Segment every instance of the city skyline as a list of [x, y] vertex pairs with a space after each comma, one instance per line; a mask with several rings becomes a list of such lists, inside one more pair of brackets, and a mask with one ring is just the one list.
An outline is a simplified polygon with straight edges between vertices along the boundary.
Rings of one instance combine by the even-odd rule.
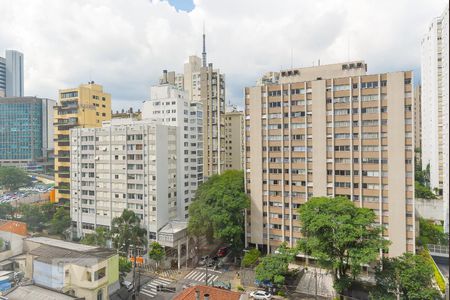
[[[6, 17], [0, 21], [0, 26], [11, 33], [0, 36], [0, 49], [16, 49], [28, 55], [25, 67], [26, 94], [56, 99], [58, 89], [69, 87], [93, 80], [102, 84], [113, 96], [113, 110], [131, 107], [138, 108], [148, 97], [148, 91], [151, 85], [157, 83], [161, 70], [167, 68], [181, 72], [180, 66], [187, 61], [189, 55], [201, 55], [203, 22], [206, 29], [206, 49], [209, 61], [220, 67], [227, 76], [226, 103], [242, 106], [243, 88], [254, 84], [258, 74], [282, 68], [311, 66], [320, 59], [322, 64], [358, 59], [364, 59], [369, 65], [368, 73], [413, 69], [416, 78], [420, 78], [420, 40], [425, 33], [428, 23], [444, 9], [445, 2], [407, 1], [378, 1], [374, 4], [347, 1], [343, 3], [333, 1], [320, 3], [288, 1], [282, 3], [268, 2], [258, 6], [250, 0], [243, 3], [228, 1], [224, 3], [198, 0], [190, 11], [177, 1], [171, 1], [175, 7], [164, 1], [136, 1], [131, 4], [124, 1], [82, 1], [64, 4], [64, 1], [45, 2], [46, 11], [53, 16], [44, 20], [43, 16], [34, 13], [41, 4], [38, 0], [31, 3], [2, 0]], [[67, 9], [80, 12], [76, 14], [64, 14]], [[265, 63], [268, 56], [273, 57], [269, 63]], [[244, 61], [248, 66], [241, 68]]]

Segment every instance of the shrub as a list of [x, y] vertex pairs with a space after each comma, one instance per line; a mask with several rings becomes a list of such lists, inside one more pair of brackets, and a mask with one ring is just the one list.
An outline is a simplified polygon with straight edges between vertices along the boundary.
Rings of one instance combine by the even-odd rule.
[[243, 287], [240, 285], [238, 285], [237, 288], [237, 290], [242, 292], [245, 291], [244, 287]]

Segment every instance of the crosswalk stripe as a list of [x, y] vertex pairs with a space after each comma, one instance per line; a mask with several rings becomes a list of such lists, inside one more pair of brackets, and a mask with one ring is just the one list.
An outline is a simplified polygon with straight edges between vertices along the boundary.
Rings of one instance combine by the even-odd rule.
[[152, 297], [156, 296], [157, 293], [155, 292], [151, 292], [150, 290], [150, 292], [145, 290], [141, 290], [140, 293], [146, 295], [150, 297]]
[[212, 282], [217, 280], [218, 276], [219, 275], [214, 275], [210, 278], [208, 278], [208, 283], [212, 283]]
[[196, 272], [195, 276], [191, 279], [198, 280], [199, 280], [199, 278], [203, 276], [205, 273], [203, 272]]
[[184, 277], [187, 279], [189, 279], [197, 274], [197, 271], [192, 271], [187, 275]]

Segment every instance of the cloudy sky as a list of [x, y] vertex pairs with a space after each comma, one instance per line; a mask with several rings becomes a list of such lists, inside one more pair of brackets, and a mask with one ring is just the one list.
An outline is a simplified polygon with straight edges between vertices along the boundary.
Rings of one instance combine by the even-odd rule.
[[247, 0], [173, 0], [169, 1], [143, 0], [0, 0], [1, 13], [0, 22], [0, 57], [6, 48], [21, 50], [25, 56], [25, 94], [57, 99], [57, 89], [73, 87], [91, 80], [103, 84], [105, 89], [113, 95], [113, 110], [130, 107], [140, 108], [142, 100], [148, 99], [149, 87], [157, 82], [159, 75], [163, 69], [181, 71], [188, 56], [194, 54], [201, 55], [201, 38], [203, 21], [206, 25], [208, 60], [226, 74], [227, 102], [240, 105], [243, 87], [253, 85], [258, 76], [267, 71], [294, 66], [310, 66], [320, 58], [322, 64], [358, 59], [366, 59], [370, 73], [411, 69], [420, 74], [420, 40], [432, 19], [442, 13], [447, 0]]

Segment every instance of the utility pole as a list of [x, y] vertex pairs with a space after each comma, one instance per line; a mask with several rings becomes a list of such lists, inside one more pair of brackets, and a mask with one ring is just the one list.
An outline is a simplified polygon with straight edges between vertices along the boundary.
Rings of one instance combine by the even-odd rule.
[[209, 257], [205, 262], [205, 274], [206, 272], [205, 281], [205, 285], [208, 286], [208, 266], [210, 259]]
[[318, 298], [318, 289], [317, 274], [317, 269], [315, 269], [315, 299], [317, 300]]

